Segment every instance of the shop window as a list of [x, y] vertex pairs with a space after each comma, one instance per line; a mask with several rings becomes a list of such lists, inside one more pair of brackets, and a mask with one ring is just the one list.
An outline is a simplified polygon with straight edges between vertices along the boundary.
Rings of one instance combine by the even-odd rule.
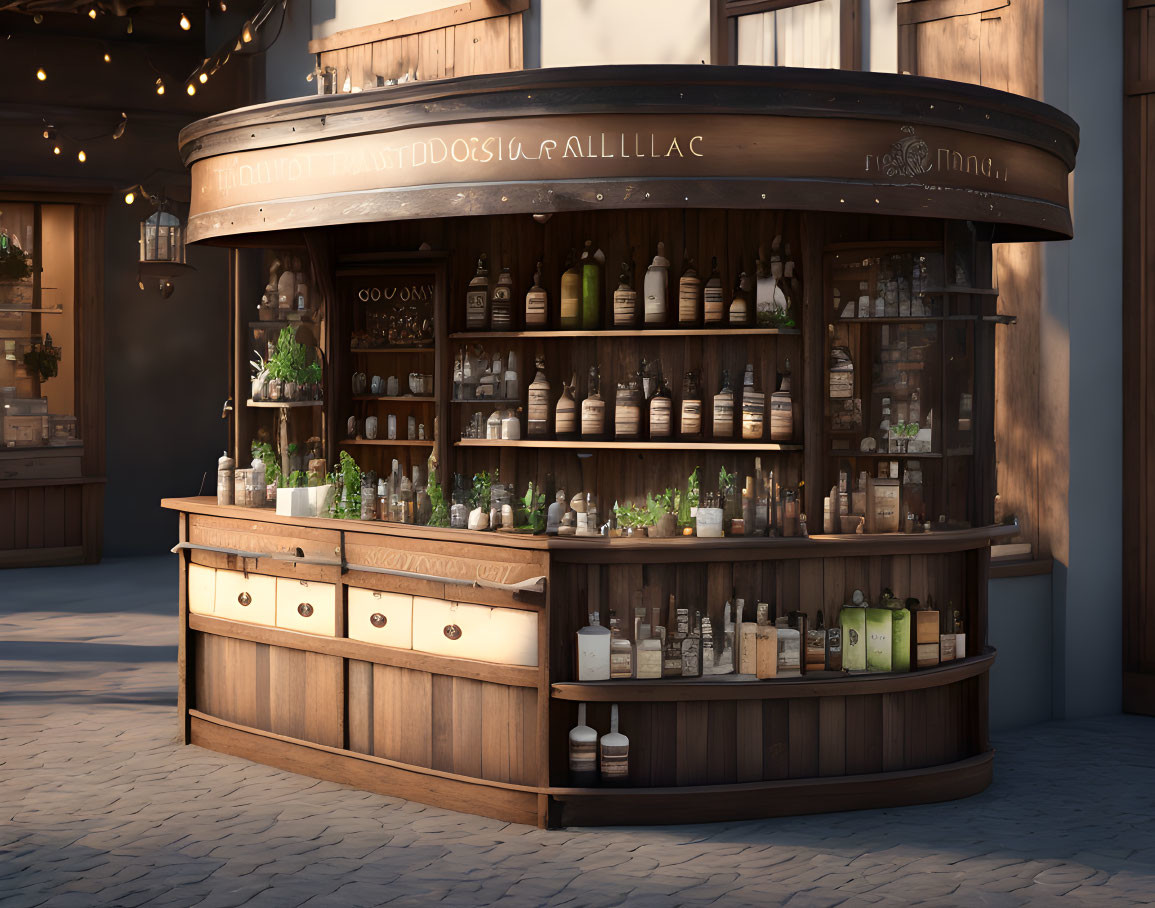
[[0, 202], [0, 428], [0, 448], [13, 449], [78, 446], [76, 399], [75, 262], [75, 209], [71, 205]]
[[855, 69], [859, 68], [861, 41], [858, 14], [860, 0], [811, 0], [807, 2], [792, 2], [781, 0], [715, 0], [712, 11], [712, 37], [714, 63], [728, 64]]

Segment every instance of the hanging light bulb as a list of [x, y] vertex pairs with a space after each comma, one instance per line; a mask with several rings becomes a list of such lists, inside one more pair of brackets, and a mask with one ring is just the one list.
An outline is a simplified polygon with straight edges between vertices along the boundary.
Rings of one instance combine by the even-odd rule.
[[126, 30], [126, 34], [133, 34], [133, 25], [132, 18], [128, 17], [127, 27]]
[[244, 24], [241, 36], [243, 43], [250, 43], [253, 38], [252, 24], [251, 20], [247, 20]]
[[182, 30], [187, 31], [191, 28], [191, 23], [187, 16], [182, 11], [181, 17], [179, 21], [179, 25]]
[[111, 62], [111, 58], [110, 54], [106, 51], [103, 55], [103, 60], [106, 64]]
[[226, 0], [220, 0], [218, 5], [221, 12], [226, 12], [228, 7]]
[[97, 11], [95, 7], [91, 7], [88, 12], [89, 18], [95, 20], [97, 17]]
[[36, 78], [40, 81], [45, 81], [47, 77], [46, 72], [43, 68], [38, 68], [36, 74]]
[[34, 24], [41, 24], [43, 21], [43, 15], [39, 13], [34, 15]]
[[209, 77], [207, 73], [202, 71], [198, 77], [199, 83], [203, 84], [207, 83]]
[[60, 155], [61, 153], [61, 149], [59, 145], [54, 145], [53, 150], [54, 155]]
[[80, 163], [85, 163], [87, 158], [85, 151], [82, 149], [78, 151], [77, 158]]
[[194, 83], [190, 82], [186, 88], [188, 95], [193, 96], [196, 92], [196, 88]]
[[165, 87], [162, 76], [156, 79], [156, 93], [159, 95], [163, 95], [165, 92]]
[[125, 112], [122, 112], [120, 121], [112, 134], [113, 141], [117, 140], [123, 136], [127, 125], [127, 116]]

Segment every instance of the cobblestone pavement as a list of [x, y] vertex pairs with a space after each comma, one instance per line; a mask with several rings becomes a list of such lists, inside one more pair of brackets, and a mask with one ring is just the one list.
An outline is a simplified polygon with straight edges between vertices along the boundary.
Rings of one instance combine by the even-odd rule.
[[97, 567], [0, 572], [0, 902], [3, 906], [272, 905], [611, 905], [852, 904], [1009, 905], [1060, 900], [1073, 905], [1155, 903], [1155, 720], [1125, 717], [1042, 725], [997, 738], [996, 783], [973, 799], [940, 805], [769, 821], [670, 827], [545, 832], [352, 790], [175, 743], [175, 565], [169, 558], [106, 563]]

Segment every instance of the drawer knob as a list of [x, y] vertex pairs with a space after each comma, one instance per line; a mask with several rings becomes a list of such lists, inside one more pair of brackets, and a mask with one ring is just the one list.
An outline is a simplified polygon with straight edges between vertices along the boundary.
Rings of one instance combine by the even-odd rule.
[[298, 604], [297, 611], [303, 617], [308, 618], [313, 614], [314, 610], [313, 606], [310, 603], [305, 602]]
[[443, 634], [450, 640], [457, 640], [461, 638], [462, 634], [462, 629], [457, 624], [449, 624], [444, 627]]
[[386, 626], [387, 622], [387, 617], [381, 613], [375, 613], [370, 616], [370, 623], [376, 628], [382, 628]]
[[246, 591], [239, 594], [238, 597], [238, 601], [241, 606], [247, 606], [251, 604], [252, 598], [250, 594]]

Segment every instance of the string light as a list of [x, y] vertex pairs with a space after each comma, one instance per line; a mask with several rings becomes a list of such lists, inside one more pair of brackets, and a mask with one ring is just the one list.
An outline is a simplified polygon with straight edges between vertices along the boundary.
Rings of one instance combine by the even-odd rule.
[[190, 82], [186, 88], [188, 95], [193, 96], [196, 92], [196, 88], [194, 83]]
[[244, 43], [249, 43], [253, 40], [252, 21], [248, 19], [244, 24], [241, 35], [241, 38]]
[[38, 25], [43, 22], [43, 15], [39, 13], [35, 14], [33, 19], [34, 23]]
[[163, 95], [165, 92], [165, 87], [162, 76], [156, 79], [156, 93], [159, 95]]
[[97, 11], [95, 7], [91, 7], [88, 12], [89, 19], [95, 20], [97, 17]]
[[85, 163], [87, 158], [85, 151], [82, 149], [78, 151], [77, 158], [80, 163]]
[[56, 155], [60, 155], [61, 153], [61, 149], [59, 145], [55, 145], [53, 148], [53, 154]]
[[41, 82], [45, 81], [47, 77], [46, 72], [43, 68], [39, 68], [36, 73], [36, 78]]
[[187, 31], [191, 28], [191, 23], [187, 16], [183, 12], [179, 21], [179, 25], [182, 30]]
[[219, 0], [219, 8], [221, 12], [226, 12], [228, 7], [226, 0]]
[[111, 58], [110, 54], [106, 51], [103, 55], [103, 61], [106, 63], [111, 63]]
[[132, 205], [135, 200], [135, 193], [131, 190], [125, 194], [124, 199], [126, 205]]
[[208, 79], [208, 74], [202, 71], [199, 75], [198, 79], [201, 84], [207, 83]]

